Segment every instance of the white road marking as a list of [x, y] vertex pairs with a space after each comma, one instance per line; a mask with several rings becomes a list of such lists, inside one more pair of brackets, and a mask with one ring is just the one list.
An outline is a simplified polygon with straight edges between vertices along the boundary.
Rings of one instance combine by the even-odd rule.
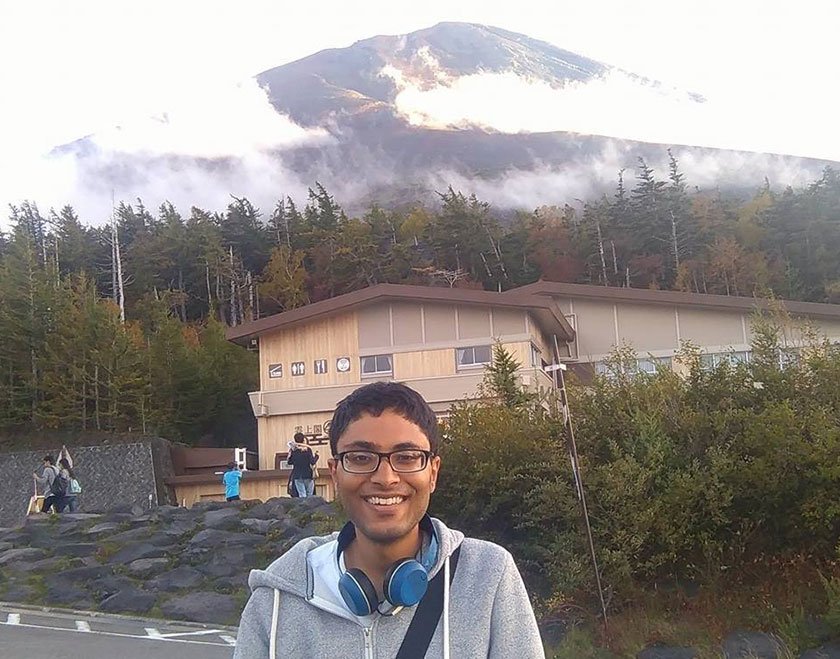
[[79, 620], [78, 619], [75, 623], [77, 631], [84, 632], [90, 632], [91, 630], [88, 622]]
[[[182, 643], [208, 645], [219, 647], [224, 645], [222, 643], [176, 638], [168, 638], [161, 636], [157, 637], [149, 635], [132, 634], [91, 630], [88, 634], [145, 640], [158, 640], [171, 643]], [[79, 630], [65, 627], [57, 627], [45, 625], [39, 625], [7, 622], [0, 622], [0, 625], [12, 625], [24, 628], [41, 629], [64, 632], [79, 633]]]
[[6, 624], [13, 625], [20, 625], [20, 614], [14, 613], [9, 613], [8, 615]]
[[145, 630], [148, 636], [154, 638], [162, 638], [162, 636], [160, 632], [155, 628], [145, 628]]
[[162, 634], [158, 634], [160, 638], [170, 638], [182, 636], [216, 634], [222, 630], [214, 629], [206, 630], [187, 632], [170, 633]]
[[236, 638], [233, 637], [228, 635], [220, 635], [220, 638], [225, 641], [231, 646], [235, 646], [236, 644]]

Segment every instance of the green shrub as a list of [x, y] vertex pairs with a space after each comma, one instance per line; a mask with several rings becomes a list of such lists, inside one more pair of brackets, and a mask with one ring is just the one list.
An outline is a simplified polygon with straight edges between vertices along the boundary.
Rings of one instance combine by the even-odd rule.
[[[804, 328], [792, 329], [784, 318], [755, 319], [752, 361], [703, 370], [697, 350], [688, 344], [677, 358], [688, 370], [682, 376], [666, 368], [652, 375], [632, 373], [635, 356], [627, 348], [618, 349], [609, 363], [610, 376], [598, 376], [592, 384], [569, 383], [568, 390], [595, 545], [605, 585], [614, 607], [645, 584], [686, 580], [711, 585], [734, 572], [774, 557], [806, 555], [818, 564], [831, 562], [840, 530], [840, 348], [816, 339]], [[485, 383], [492, 396], [454, 406], [446, 425], [442, 447], [442, 472], [432, 511], [467, 533], [499, 542], [512, 551], [532, 591], [543, 597], [566, 597], [593, 592], [592, 574], [561, 421], [543, 407], [540, 401], [518, 397], [496, 370]], [[785, 340], [797, 333], [809, 340], [782, 368]]]

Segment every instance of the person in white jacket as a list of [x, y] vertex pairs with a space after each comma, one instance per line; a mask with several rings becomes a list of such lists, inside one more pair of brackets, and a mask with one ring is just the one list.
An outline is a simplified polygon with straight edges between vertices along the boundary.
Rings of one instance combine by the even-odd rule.
[[437, 419], [420, 394], [400, 383], [378, 382], [359, 388], [339, 403], [330, 427], [330, 474], [350, 522], [339, 533], [302, 540], [264, 570], [252, 570], [249, 580], [252, 594], [242, 614], [234, 658], [322, 657], [407, 658], [429, 657], [542, 659], [545, 655], [526, 587], [509, 552], [494, 543], [468, 538], [427, 515], [430, 497], [435, 488], [440, 468]]

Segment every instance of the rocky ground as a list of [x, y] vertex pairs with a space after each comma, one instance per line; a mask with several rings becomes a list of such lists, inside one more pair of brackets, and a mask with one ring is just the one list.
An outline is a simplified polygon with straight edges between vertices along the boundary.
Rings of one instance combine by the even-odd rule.
[[94, 514], [32, 515], [18, 529], [0, 529], [0, 601], [58, 606], [75, 609], [137, 614], [218, 624], [236, 624], [248, 595], [247, 579], [251, 568], [263, 568], [299, 539], [340, 529], [341, 520], [335, 508], [318, 497], [303, 499], [276, 498], [264, 503], [257, 501], [199, 503], [190, 509], [165, 506], [146, 512], [125, 510]]
[[[162, 506], [150, 511], [114, 510], [99, 514], [32, 515], [20, 527], [0, 529], [0, 601], [149, 616], [216, 624], [236, 625], [249, 593], [247, 582], [250, 569], [264, 567], [300, 539], [336, 530], [344, 523], [339, 510], [317, 497], [302, 499], [276, 498], [268, 501], [208, 502], [185, 508]], [[770, 658], [797, 656], [776, 636], [750, 631], [735, 631], [722, 640], [719, 655], [728, 659], [737, 657]], [[654, 645], [639, 652], [638, 659], [690, 659], [700, 655], [695, 648]], [[826, 644], [798, 655], [804, 659], [840, 658], [840, 644]], [[556, 635], [544, 630], [549, 638]]]

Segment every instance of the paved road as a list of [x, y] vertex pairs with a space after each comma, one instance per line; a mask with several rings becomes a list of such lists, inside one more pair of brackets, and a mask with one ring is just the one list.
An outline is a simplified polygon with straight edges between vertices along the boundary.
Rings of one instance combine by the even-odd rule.
[[153, 621], [112, 616], [43, 611], [0, 605], [0, 658], [5, 659], [103, 659], [170, 659], [231, 659], [236, 634], [229, 629], [166, 621]]

